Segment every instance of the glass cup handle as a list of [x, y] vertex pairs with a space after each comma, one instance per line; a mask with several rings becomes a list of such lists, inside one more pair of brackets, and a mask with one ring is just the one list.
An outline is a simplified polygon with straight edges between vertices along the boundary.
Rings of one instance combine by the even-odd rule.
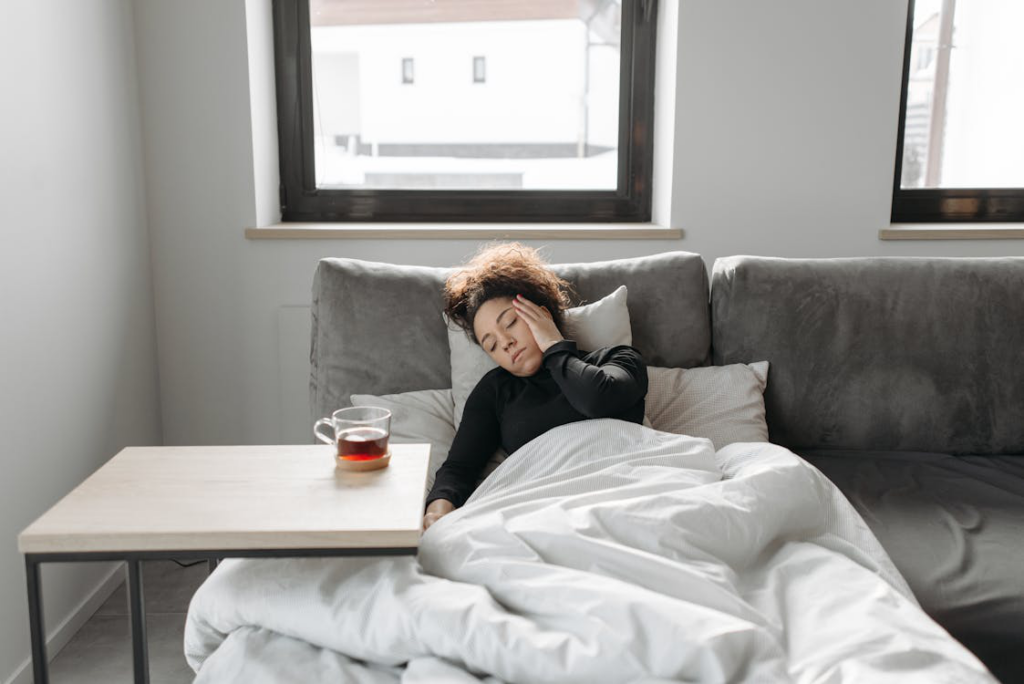
[[[320, 418], [314, 425], [314, 434], [318, 439], [326, 444], [332, 445], [336, 445], [333, 422], [330, 418]], [[320, 431], [320, 426], [329, 426], [331, 431], [330, 436], [326, 435]]]

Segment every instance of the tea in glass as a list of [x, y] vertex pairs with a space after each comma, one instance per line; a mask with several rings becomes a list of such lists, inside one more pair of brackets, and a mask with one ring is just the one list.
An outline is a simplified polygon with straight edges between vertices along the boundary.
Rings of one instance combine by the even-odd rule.
[[390, 431], [391, 411], [378, 407], [350, 407], [334, 411], [330, 418], [319, 419], [314, 426], [314, 433], [318, 439], [328, 444], [336, 445], [338, 462], [357, 463], [381, 462], [382, 467], [387, 462], [389, 451], [388, 446]]
[[385, 455], [388, 449], [388, 433], [380, 427], [353, 427], [339, 435], [337, 440], [338, 456], [343, 459], [359, 461], [379, 458]]

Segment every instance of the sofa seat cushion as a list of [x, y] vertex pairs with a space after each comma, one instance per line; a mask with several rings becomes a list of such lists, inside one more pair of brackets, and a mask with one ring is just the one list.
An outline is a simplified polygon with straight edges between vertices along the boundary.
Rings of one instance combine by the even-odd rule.
[[928, 614], [983, 660], [1002, 682], [1024, 682], [1024, 456], [954, 456], [927, 453], [815, 450], [797, 452], [833, 481], [857, 509], [892, 558]]

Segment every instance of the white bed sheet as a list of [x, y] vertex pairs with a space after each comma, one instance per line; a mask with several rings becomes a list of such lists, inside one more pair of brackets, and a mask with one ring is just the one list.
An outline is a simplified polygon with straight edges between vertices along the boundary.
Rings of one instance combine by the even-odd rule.
[[708, 440], [675, 435], [616, 420], [596, 420], [558, 427], [525, 445], [483, 483], [464, 507], [442, 519], [424, 534], [417, 558], [236, 560], [223, 562], [192, 600], [186, 628], [185, 653], [200, 682], [617, 682], [887, 682], [940, 684], [995, 681], [976, 658], [923, 613], [880, 545], [844, 497], [821, 473], [787, 450], [767, 443], [733, 444], [716, 453]]

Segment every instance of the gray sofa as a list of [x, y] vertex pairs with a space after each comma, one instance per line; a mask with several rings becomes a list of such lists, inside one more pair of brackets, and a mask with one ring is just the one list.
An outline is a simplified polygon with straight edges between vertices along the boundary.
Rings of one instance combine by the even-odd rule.
[[[1024, 259], [859, 259], [803, 260], [732, 257], [715, 262], [709, 295], [707, 268], [699, 255], [674, 252], [647, 257], [553, 267], [575, 286], [579, 301], [594, 301], [626, 283], [634, 341], [650, 365], [680, 367], [768, 360], [771, 364], [765, 399], [770, 440], [794, 450], [829, 476], [859, 510], [905, 576], [926, 611], [981, 658], [1003, 682], [1024, 682]], [[323, 259], [314, 278], [310, 392], [314, 418], [348, 404], [351, 393], [381, 394], [450, 387], [449, 347], [441, 313], [441, 287], [448, 269], [381, 264], [349, 259]]]

